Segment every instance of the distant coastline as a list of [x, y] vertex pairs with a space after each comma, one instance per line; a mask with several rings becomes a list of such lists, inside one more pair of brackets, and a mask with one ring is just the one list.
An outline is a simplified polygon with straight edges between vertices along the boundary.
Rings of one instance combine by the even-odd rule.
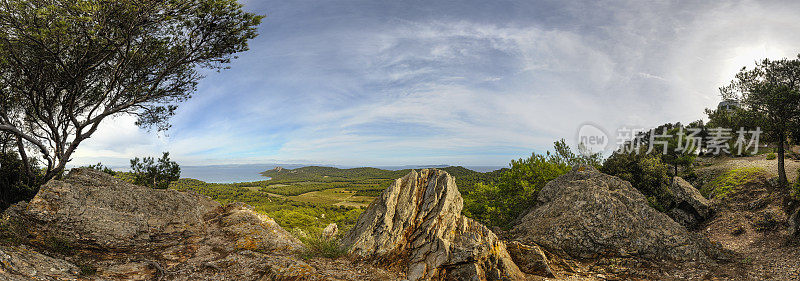
[[[323, 165], [321, 164], [226, 164], [224, 165], [188, 166], [181, 166], [181, 178], [188, 178], [200, 180], [209, 183], [219, 183], [223, 184], [227, 183], [250, 182], [270, 180], [270, 178], [259, 174], [265, 171], [280, 167], [287, 169], [293, 169], [310, 166], [320, 166], [333, 167], [345, 169], [350, 168], [356, 168], [357, 166]], [[419, 169], [426, 168], [440, 168], [452, 166], [441, 164], [439, 165], [409, 165], [387, 166], [370, 166], [370, 167], [387, 170]], [[466, 168], [475, 171], [483, 173], [505, 168], [505, 166], [463, 166]], [[126, 167], [112, 167], [113, 170], [126, 172], [130, 169]]]

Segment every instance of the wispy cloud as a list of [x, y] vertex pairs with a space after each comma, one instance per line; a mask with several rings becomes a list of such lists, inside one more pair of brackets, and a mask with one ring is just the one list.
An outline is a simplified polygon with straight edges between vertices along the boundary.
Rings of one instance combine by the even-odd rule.
[[81, 148], [75, 162], [92, 162], [99, 158], [123, 163], [125, 158], [168, 150], [184, 164], [199, 164], [307, 161], [353, 165], [393, 165], [427, 163], [478, 165], [507, 163], [509, 159], [548, 149], [556, 138], [572, 138], [579, 125], [589, 120], [611, 129], [624, 125], [652, 126], [666, 122], [702, 119], [702, 110], [718, 101], [717, 90], [739, 67], [761, 57], [793, 56], [800, 40], [794, 36], [800, 27], [795, 20], [798, 4], [742, 1], [723, 5], [661, 2], [612, 1], [601, 5], [591, 2], [531, 1], [500, 1], [488, 6], [483, 2], [463, 3], [455, 7], [447, 2], [426, 2], [424, 6], [397, 3], [301, 1], [293, 3], [249, 1], [247, 8], [269, 15], [248, 52], [232, 65], [233, 71], [210, 73], [193, 99], [181, 106], [168, 136], [158, 136], [137, 130], [130, 119], [121, 118], [102, 128], [95, 139]]

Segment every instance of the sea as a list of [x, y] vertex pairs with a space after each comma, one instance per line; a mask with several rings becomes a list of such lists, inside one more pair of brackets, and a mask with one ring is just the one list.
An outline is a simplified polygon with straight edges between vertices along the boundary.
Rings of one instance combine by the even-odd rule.
[[[227, 165], [187, 166], [181, 166], [181, 178], [190, 178], [199, 180], [210, 183], [226, 183], [249, 182], [268, 180], [271, 178], [260, 175], [260, 173], [277, 167], [281, 167], [285, 169], [293, 169], [308, 166], [331, 166], [333, 165], [313, 164], [229, 164]], [[390, 170], [414, 169], [427, 168], [437, 168], [446, 167], [449, 165], [407, 165], [405, 166], [375, 166], [375, 168]], [[480, 172], [488, 172], [503, 168], [503, 166], [465, 166], [465, 168]], [[339, 168], [353, 168], [356, 166], [333, 166]], [[114, 170], [123, 171], [127, 171], [127, 168], [118, 168], [114, 167]]]

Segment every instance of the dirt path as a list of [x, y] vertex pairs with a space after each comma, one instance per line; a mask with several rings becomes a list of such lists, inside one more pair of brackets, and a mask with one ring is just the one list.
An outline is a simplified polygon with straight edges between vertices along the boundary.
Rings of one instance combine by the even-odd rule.
[[[738, 257], [731, 263], [723, 265], [716, 272], [724, 273], [729, 280], [800, 280], [800, 245], [788, 243], [789, 237], [787, 221], [788, 217], [783, 208], [785, 193], [770, 185], [767, 178], [759, 178], [754, 182], [741, 187], [728, 198], [722, 200], [712, 199], [712, 203], [717, 213], [711, 221], [707, 222], [700, 232], [714, 242], [719, 242], [723, 247], [736, 253]], [[726, 161], [730, 168], [743, 167], [765, 167], [764, 163], [771, 164], [766, 160], [756, 160], [749, 164], [741, 161]]]
[[[764, 169], [773, 176], [778, 176], [778, 164], [777, 159], [769, 160], [766, 159], [766, 155], [759, 155], [757, 156], [731, 158], [733, 157], [705, 158], [699, 160], [702, 167], [703, 166], [707, 166], [698, 169], [699, 172], [703, 171], [724, 172], [733, 169], [752, 167], [758, 167]], [[800, 169], [800, 161], [789, 159], [785, 159], [785, 167], [787, 175], [787, 179], [791, 182], [797, 181], [798, 176], [798, 169]]]

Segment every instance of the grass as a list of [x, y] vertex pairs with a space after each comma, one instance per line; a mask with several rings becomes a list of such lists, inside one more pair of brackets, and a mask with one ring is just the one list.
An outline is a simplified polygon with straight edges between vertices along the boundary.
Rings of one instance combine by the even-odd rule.
[[703, 196], [710, 199], [713, 198], [720, 198], [718, 199], [726, 198], [732, 192], [744, 185], [755, 181], [760, 178], [764, 178], [768, 177], [768, 173], [763, 168], [753, 167], [747, 167], [745, 168], [740, 168], [731, 170], [717, 177], [702, 187], [700, 191]]
[[311, 234], [299, 238], [307, 248], [304, 251], [300, 253], [300, 257], [307, 260], [317, 257], [322, 257], [334, 259], [341, 257], [347, 254], [347, 250], [341, 243], [340, 237], [326, 237], [316, 234]]
[[776, 154], [774, 153], [768, 153], [766, 157], [766, 160], [773, 160], [777, 158]]

